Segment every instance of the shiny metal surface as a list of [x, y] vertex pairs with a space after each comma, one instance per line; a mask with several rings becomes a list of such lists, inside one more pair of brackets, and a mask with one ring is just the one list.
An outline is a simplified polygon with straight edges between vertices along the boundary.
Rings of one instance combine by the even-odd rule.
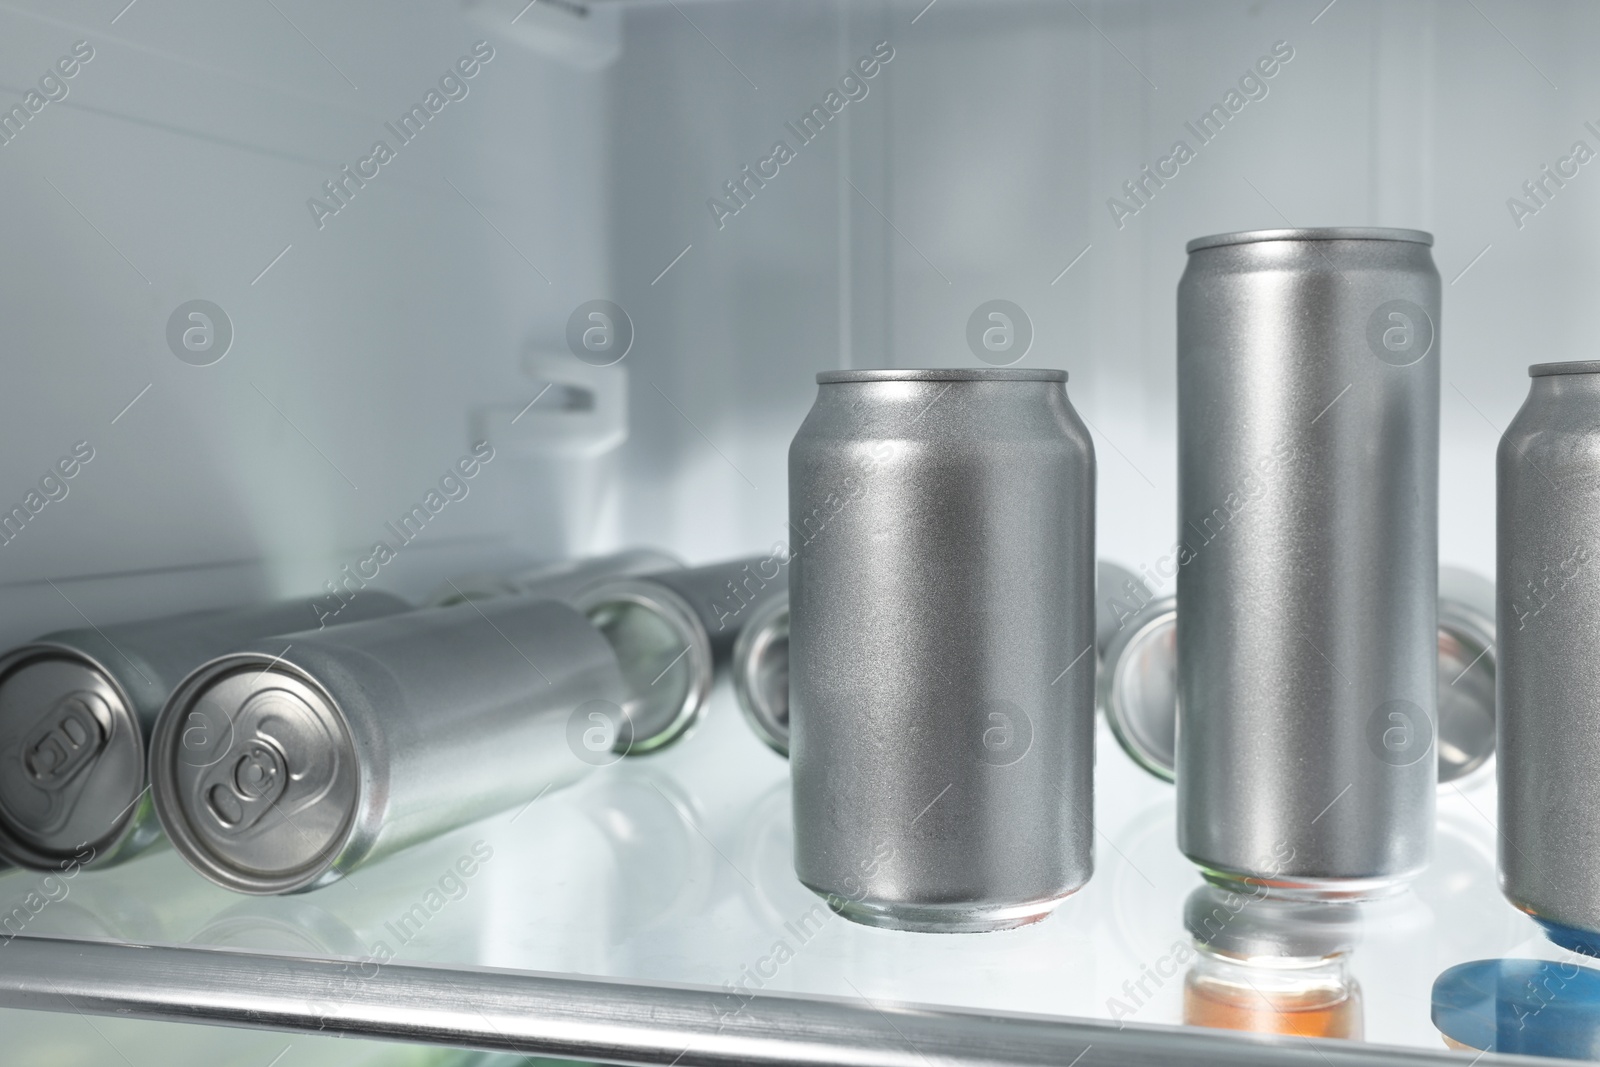
[[536, 593], [552, 599], [567, 599], [599, 580], [658, 572], [683, 567], [682, 561], [669, 553], [649, 548], [633, 548], [603, 555], [576, 559], [508, 574], [472, 574], [448, 581], [433, 592], [426, 603], [433, 606], [448, 606], [470, 600], [482, 600], [501, 596]]
[[151, 744], [150, 772], [157, 814], [178, 851], [198, 871], [224, 887], [255, 894], [294, 892], [326, 885], [366, 862], [491, 813], [529, 802], [549, 789], [572, 781], [596, 764], [581, 758], [572, 737], [586, 705], [618, 720], [627, 691], [613, 649], [576, 609], [557, 601], [508, 597], [273, 638], [212, 661], [182, 681], [156, 725]]
[[904, 929], [971, 932], [1020, 925], [1041, 919], [1091, 876], [1094, 658], [1094, 453], [1089, 434], [1066, 397], [1064, 371], [987, 370], [834, 371], [818, 375], [818, 398], [790, 448], [791, 742], [796, 874], [838, 912], [858, 922]]
[[1440, 280], [1427, 247], [1416, 232], [1269, 233], [1196, 242], [1178, 290], [1179, 548], [1179, 724], [1176, 756], [1180, 847], [1210, 878], [1266, 882], [1282, 893], [1358, 897], [1392, 890], [1427, 864], [1432, 835], [1436, 763]]
[[1108, 642], [1097, 681], [1097, 700], [1119, 745], [1139, 766], [1166, 782], [1174, 779], [1177, 714], [1176, 596], [1153, 599], [1122, 626]]
[[1496, 671], [1495, 586], [1492, 580], [1462, 568], [1445, 566], [1439, 570], [1439, 639], [1438, 778], [1441, 789], [1450, 785], [1464, 785], [1491, 776], [1496, 739]]
[[[146, 739], [163, 704], [180, 679], [207, 660], [269, 635], [311, 627], [325, 615], [306, 598], [240, 609], [205, 611], [118, 625], [57, 632], [0, 656], [0, 856], [26, 867], [54, 871], [69, 862], [101, 868], [128, 859], [160, 840], [160, 828], [146, 791]], [[342, 624], [410, 611], [407, 601], [369, 589], [343, 603], [333, 621]]]
[[738, 635], [762, 606], [788, 590], [788, 578], [784, 568], [788, 562], [786, 553], [774, 552], [711, 565], [665, 570], [645, 576], [642, 580], [659, 584], [675, 592], [691, 606], [700, 619], [710, 639], [715, 662], [720, 669], [729, 664]]
[[714, 680], [712, 645], [702, 620], [689, 601], [657, 581], [640, 578], [615, 578], [596, 583], [572, 595], [569, 601], [587, 616], [615, 651], [629, 692], [622, 706], [626, 728], [618, 731], [615, 750], [622, 754], [644, 754], [678, 741], [700, 720]]
[[1322, 227], [1318, 228], [1283, 228], [1233, 232], [1200, 237], [1190, 240], [1185, 247], [1186, 252], [1233, 245], [1266, 242], [1356, 241], [1362, 240], [1410, 242], [1430, 248], [1434, 242], [1432, 234], [1420, 230], [1380, 227]]
[[740, 708], [753, 731], [769, 747], [785, 757], [789, 754], [790, 721], [789, 716], [789, 595], [786, 589], [755, 609], [739, 634], [732, 657], [733, 684]]
[[[1469, 784], [1491, 770], [1495, 741], [1495, 671], [1494, 584], [1486, 578], [1459, 568], [1440, 568], [1438, 649], [1439, 727], [1437, 754], [1439, 788]], [[1119, 744], [1135, 762], [1155, 776], [1169, 782], [1174, 778], [1177, 702], [1176, 597], [1166, 597], [1151, 601], [1146, 609], [1135, 614], [1107, 645], [1098, 679], [1098, 701]]]
[[[1062, 1067], [1089, 1053], [1105, 1064], [1279, 1067], [1460, 1063], [1450, 1052], [1299, 1038], [1229, 1034], [1001, 1012], [979, 1013], [874, 1000], [756, 994], [738, 995], [705, 987], [654, 985], [504, 970], [460, 970], [410, 963], [391, 963], [358, 972], [345, 960], [136, 944], [112, 944], [21, 936], [8, 941], [0, 982], [0, 1007], [377, 1038], [621, 1064], [714, 1067], [759, 1064], [811, 1067], [925, 1067], [930, 1063], [975, 1067]], [[1505, 1064], [1549, 1062], [1506, 1057]]]
[[1132, 621], [1133, 617], [1153, 599], [1155, 594], [1146, 581], [1129, 569], [1111, 561], [1099, 560], [1096, 566], [1096, 652], [1102, 659], [1111, 640]]
[[1497, 630], [1500, 641], [1498, 766], [1501, 888], [1511, 903], [1548, 923], [1600, 933], [1600, 730], [1596, 730], [1600, 679], [1600, 554], [1594, 542], [1600, 526], [1600, 364], [1535, 365], [1528, 397], [1502, 437], [1497, 456], [1498, 506]]

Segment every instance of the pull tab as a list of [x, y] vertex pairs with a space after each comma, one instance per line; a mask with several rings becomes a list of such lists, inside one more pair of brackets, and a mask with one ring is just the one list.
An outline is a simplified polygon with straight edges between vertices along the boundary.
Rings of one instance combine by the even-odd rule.
[[101, 751], [106, 741], [106, 732], [89, 704], [99, 699], [89, 693], [74, 693], [62, 699], [24, 741], [22, 748], [24, 769], [38, 788], [52, 792], [62, 789]]
[[231, 834], [238, 834], [254, 826], [281, 797], [287, 787], [288, 775], [285, 759], [277, 747], [260, 738], [254, 738], [247, 742], [238, 758], [218, 768], [210, 777], [217, 780], [205, 790], [208, 811], [223, 830]]

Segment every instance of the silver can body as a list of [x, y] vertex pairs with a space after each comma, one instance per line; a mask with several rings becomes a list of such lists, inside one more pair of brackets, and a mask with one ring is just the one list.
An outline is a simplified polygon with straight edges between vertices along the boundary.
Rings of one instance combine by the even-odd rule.
[[611, 751], [627, 689], [613, 649], [580, 611], [564, 603], [527, 597], [504, 597], [261, 641], [208, 663], [181, 682], [157, 724], [151, 746], [150, 776], [158, 815], [174, 846], [195, 869], [222, 886], [258, 895], [318, 888], [383, 855], [535, 798], [618, 756]]
[[1600, 752], [1600, 542], [1600, 362], [1534, 365], [1529, 396], [1501, 439], [1497, 457], [1498, 507], [1497, 633], [1499, 640], [1498, 704], [1499, 862], [1502, 891], [1513, 904], [1551, 926], [1600, 933], [1600, 797], [1594, 789]]
[[569, 602], [583, 611], [615, 650], [630, 688], [623, 729], [617, 736], [618, 753], [644, 753], [668, 746], [683, 738], [702, 716], [714, 679], [713, 641], [697, 607], [655, 578], [684, 569], [680, 559], [655, 549], [633, 548], [508, 574], [474, 575], [448, 581], [431, 596], [429, 605], [446, 606], [507, 596], [531, 596]]
[[[1439, 691], [1437, 760], [1439, 789], [1460, 788], [1491, 776], [1495, 738], [1495, 583], [1468, 570], [1446, 566], [1440, 568], [1438, 615], [1438, 679]], [[1153, 598], [1127, 620], [1103, 647], [1098, 692], [1100, 706], [1117, 741], [1134, 761], [1155, 776], [1171, 783], [1174, 778], [1177, 708], [1176, 596]], [[1105, 604], [1105, 575], [1102, 569], [1101, 602]]]
[[1041, 918], [1089, 879], [1092, 869], [1092, 791], [1095, 642], [1094, 451], [1088, 432], [1067, 399], [1064, 371], [991, 370], [837, 371], [818, 375], [819, 397], [790, 447], [790, 742], [796, 870], [800, 880], [847, 918], [877, 926], [928, 931], [977, 931], [1021, 925]]
[[1178, 291], [1179, 532], [1177, 597], [1178, 711], [1176, 770], [1179, 848], [1214, 881], [1260, 883], [1288, 896], [1354, 898], [1394, 891], [1429, 862], [1436, 785], [1437, 685], [1437, 533], [1440, 285], [1425, 233], [1401, 230], [1264, 230], [1195, 240]]
[[191, 671], [212, 658], [273, 634], [304, 629], [330, 617], [341, 624], [405, 613], [412, 605], [390, 594], [367, 589], [347, 600], [333, 616], [306, 597], [244, 608], [208, 610], [127, 623], [49, 633], [0, 657], [0, 856], [34, 869], [55, 870], [70, 861], [100, 868], [131, 858], [160, 840], [160, 828], [146, 789], [147, 743], [157, 716], [177, 684]]

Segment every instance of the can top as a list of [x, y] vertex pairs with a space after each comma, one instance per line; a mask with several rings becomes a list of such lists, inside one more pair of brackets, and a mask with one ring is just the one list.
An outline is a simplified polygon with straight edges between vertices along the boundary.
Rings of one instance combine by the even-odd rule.
[[346, 721], [333, 698], [307, 674], [278, 657], [242, 652], [215, 660], [190, 675], [177, 689], [159, 721], [151, 744], [150, 773], [158, 817], [175, 847], [191, 865], [214, 882], [242, 893], [264, 894], [292, 892], [319, 884], [352, 837], [363, 783], [356, 750]]
[[817, 384], [855, 383], [897, 381], [938, 382], [965, 381], [1027, 381], [1066, 382], [1068, 378], [1067, 371], [1056, 369], [980, 368], [905, 369], [883, 369], [842, 370], [819, 372], [816, 377]]
[[1198, 250], [1236, 244], [1281, 241], [1357, 240], [1410, 242], [1430, 246], [1434, 243], [1433, 235], [1425, 231], [1410, 229], [1375, 227], [1325, 227], [1321, 228], [1283, 228], [1242, 231], [1204, 236], [1188, 241], [1185, 252], [1192, 253]]
[[37, 641], [0, 656], [0, 855], [27, 868], [54, 869], [89, 848], [103, 856], [131, 823], [145, 784], [143, 735], [129, 698], [109, 673], [88, 654], [66, 646]]
[[1528, 371], [1530, 377], [1539, 377], [1561, 375], [1571, 375], [1600, 373], [1600, 361], [1565, 361], [1530, 365]]

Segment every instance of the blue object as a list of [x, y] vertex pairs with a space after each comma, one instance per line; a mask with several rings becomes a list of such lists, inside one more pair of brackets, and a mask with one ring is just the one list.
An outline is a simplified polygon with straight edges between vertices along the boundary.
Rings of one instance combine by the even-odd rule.
[[1468, 962], [1449, 968], [1435, 980], [1432, 996], [1432, 1020], [1443, 1035], [1472, 1048], [1493, 1052], [1600, 1060], [1600, 972], [1572, 961], [1520, 959], [1493, 959]]

